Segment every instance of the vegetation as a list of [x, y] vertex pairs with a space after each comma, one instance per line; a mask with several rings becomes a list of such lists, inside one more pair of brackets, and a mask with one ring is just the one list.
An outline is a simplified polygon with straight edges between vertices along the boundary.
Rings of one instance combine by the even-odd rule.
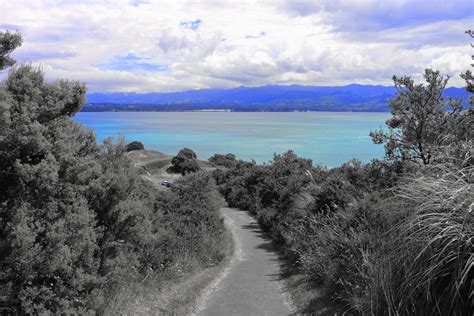
[[198, 162], [196, 153], [190, 149], [186, 148], [182, 148], [175, 157], [172, 158], [171, 162], [172, 166], [171, 169], [175, 172], [184, 175], [195, 172], [199, 171], [200, 167]]
[[[168, 191], [159, 193], [142, 180], [125, 154], [127, 147], [122, 139], [115, 143], [110, 139], [105, 140], [103, 145], [98, 145], [94, 133], [70, 118], [81, 109], [85, 99], [86, 85], [75, 81], [60, 80], [50, 83], [45, 81], [42, 71], [30, 65], [21, 65], [10, 70], [7, 78], [0, 87], [0, 309], [9, 313], [32, 314], [61, 313], [81, 314], [104, 311], [118, 284], [125, 282], [139, 282], [152, 273], [164, 279], [182, 275], [183, 271], [190, 271], [213, 265], [222, 259], [222, 237], [224, 226], [213, 195], [215, 191], [212, 179], [204, 174], [188, 176]], [[0, 33], [2, 66], [13, 64], [7, 54], [21, 42], [20, 37], [9, 33]]]
[[394, 240], [389, 243], [389, 251], [386, 263], [387, 275], [392, 276], [386, 282], [385, 294], [388, 302], [388, 306], [393, 314], [407, 315], [412, 314], [435, 315], [469, 315], [473, 309], [472, 295], [473, 291], [473, 252], [474, 224], [472, 210], [473, 192], [472, 194], [473, 170], [472, 166], [456, 170], [446, 170], [444, 166], [437, 166], [438, 176], [428, 174], [418, 178], [409, 179], [396, 190], [395, 195], [399, 199], [398, 206], [406, 209], [409, 213], [404, 219], [394, 226]]
[[442, 77], [439, 72], [427, 69], [424, 75], [427, 85], [415, 84], [413, 79], [407, 76], [399, 78], [393, 77], [397, 93], [396, 97], [390, 101], [392, 117], [386, 122], [390, 132], [380, 131], [371, 133], [374, 142], [379, 144], [384, 143], [388, 159], [410, 160], [414, 162], [420, 162], [426, 165], [431, 163], [436, 158], [436, 154], [440, 155], [442, 151], [436, 150], [443, 145], [452, 145], [456, 143], [464, 142], [470, 139], [470, 112], [465, 110], [462, 98], [444, 100], [443, 92], [448, 81], [448, 77]]
[[237, 162], [236, 157], [234, 154], [229, 153], [225, 155], [219, 154], [215, 154], [211, 157], [208, 159], [211, 164], [218, 167], [224, 167], [229, 168], [234, 166]]
[[[333, 170], [311, 165], [312, 161], [298, 157], [291, 151], [274, 157], [268, 164], [258, 165], [253, 162], [236, 161], [216, 155], [209, 160], [228, 168], [215, 169], [214, 173], [219, 189], [231, 206], [251, 211], [256, 217], [261, 225], [281, 248], [286, 257], [308, 286], [322, 288], [330, 299], [343, 306], [341, 311], [353, 314], [388, 315], [469, 315], [474, 308], [472, 298], [474, 221], [472, 213], [473, 192], [472, 141], [473, 104], [471, 98], [467, 108], [460, 99], [443, 100], [442, 93], [447, 81], [437, 72], [428, 69], [425, 73], [427, 86], [415, 85], [410, 77], [394, 78], [398, 92], [396, 98], [391, 101], [392, 118], [387, 121], [388, 131], [371, 132], [375, 142], [385, 144], [386, 159], [363, 164], [355, 159]], [[301, 313], [315, 313], [309, 300], [301, 309]], [[471, 79], [469, 72], [462, 76]]]
[[17, 47], [21, 46], [22, 42], [22, 36], [18, 33], [14, 33], [8, 31], [0, 33], [0, 71], [15, 64], [15, 60], [9, 56], [13, 52]]
[[[394, 78], [397, 95], [391, 102], [392, 118], [386, 122], [389, 129], [371, 133], [374, 142], [385, 145], [386, 159], [372, 161], [366, 165], [354, 159], [333, 170], [317, 166], [289, 151], [262, 165], [238, 160], [232, 154], [212, 156], [209, 160], [216, 168], [211, 175], [200, 170], [196, 154], [185, 147], [172, 160], [173, 170], [185, 176], [169, 189], [157, 191], [142, 179], [125, 154], [128, 150], [143, 149], [142, 143], [107, 140], [100, 146], [92, 132], [70, 118], [84, 105], [86, 87], [83, 83], [64, 80], [46, 83], [42, 71], [28, 64], [12, 68], [0, 88], [0, 310], [17, 314], [105, 313], [117, 299], [117, 289], [126, 284], [143, 282], [152, 274], [155, 281], [177, 280], [186, 273], [215, 265], [224, 258], [224, 224], [218, 212], [216, 185], [230, 206], [250, 211], [278, 245], [308, 286], [322, 288], [330, 298], [344, 306], [343, 311], [355, 314], [386, 315], [471, 315], [473, 308], [474, 242], [472, 129], [474, 97], [468, 99], [469, 107], [463, 106], [463, 100], [442, 98], [448, 80], [432, 69], [425, 72], [426, 85], [416, 84], [410, 77]], [[18, 33], [0, 33], [0, 71], [12, 65], [15, 61], [8, 55], [22, 43]], [[469, 94], [473, 92], [473, 77], [470, 71], [463, 74]], [[314, 313], [310, 302], [300, 312]]]
[[145, 149], [143, 143], [142, 143], [138, 141], [134, 141], [128, 144], [127, 143], [126, 150], [127, 152], [137, 150], [143, 150]]

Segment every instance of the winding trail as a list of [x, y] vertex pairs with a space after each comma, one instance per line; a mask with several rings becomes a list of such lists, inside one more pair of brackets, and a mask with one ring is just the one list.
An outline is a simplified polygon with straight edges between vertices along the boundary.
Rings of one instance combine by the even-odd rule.
[[292, 311], [286, 300], [279, 280], [280, 262], [276, 253], [273, 248], [271, 240], [263, 234], [257, 222], [246, 212], [223, 207], [221, 211], [228, 225], [232, 232], [235, 243], [235, 251], [234, 256], [230, 261], [229, 265], [208, 289], [201, 300], [198, 315], [290, 315]]

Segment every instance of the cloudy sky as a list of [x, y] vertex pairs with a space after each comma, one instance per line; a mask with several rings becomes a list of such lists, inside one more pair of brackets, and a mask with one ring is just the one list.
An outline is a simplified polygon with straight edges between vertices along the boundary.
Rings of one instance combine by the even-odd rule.
[[66, 78], [85, 81], [90, 91], [162, 92], [206, 88], [228, 88], [242, 85], [255, 86], [271, 84], [340, 85], [353, 83], [390, 85], [392, 74], [418, 76], [427, 67], [435, 68], [452, 77], [449, 85], [462, 86], [459, 73], [469, 68], [471, 51], [469, 38], [463, 31], [474, 28], [474, 1], [470, 0], [272, 0], [219, 0], [184, 1], [179, 0], [147, 1], [112, 0], [104, 1], [0, 0], [0, 30], [19, 30], [23, 35], [25, 44], [13, 54], [19, 62], [30, 62], [41, 66], [49, 79]]

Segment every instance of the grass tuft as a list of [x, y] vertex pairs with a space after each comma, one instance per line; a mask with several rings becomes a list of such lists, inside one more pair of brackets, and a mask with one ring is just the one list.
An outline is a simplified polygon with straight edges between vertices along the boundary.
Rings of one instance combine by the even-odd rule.
[[439, 173], [414, 179], [399, 188], [395, 195], [401, 200], [399, 206], [409, 210], [409, 215], [394, 228], [397, 237], [391, 242], [390, 271], [391, 278], [385, 292], [392, 314], [429, 315], [468, 315], [473, 309], [474, 277], [474, 225], [472, 180], [474, 168], [469, 167], [459, 170]]

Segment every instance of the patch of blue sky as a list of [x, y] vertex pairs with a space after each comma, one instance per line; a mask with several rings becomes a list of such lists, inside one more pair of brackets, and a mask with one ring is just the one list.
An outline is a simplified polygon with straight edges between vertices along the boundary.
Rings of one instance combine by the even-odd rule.
[[21, 27], [19, 25], [11, 24], [0, 24], [0, 30], [7, 30], [14, 31], [19, 30], [17, 31], [21, 30]]
[[202, 22], [202, 20], [200, 20], [199, 18], [195, 20], [185, 21], [181, 22], [180, 25], [187, 29], [189, 29], [194, 30], [194, 31], [198, 29]]
[[150, 2], [147, 0], [131, 0], [130, 3], [133, 6], [139, 6], [141, 4], [146, 4]]
[[64, 59], [71, 58], [77, 56], [77, 53], [72, 51], [45, 51], [29, 50], [24, 51], [14, 52], [14, 57], [20, 61], [39, 61], [43, 60]]
[[149, 58], [143, 57], [139, 57], [131, 53], [125, 56], [116, 56], [107, 62], [95, 65], [94, 66], [99, 69], [104, 70], [126, 71], [129, 72], [165, 72], [170, 70], [169, 65], [152, 63], [148, 62]]

